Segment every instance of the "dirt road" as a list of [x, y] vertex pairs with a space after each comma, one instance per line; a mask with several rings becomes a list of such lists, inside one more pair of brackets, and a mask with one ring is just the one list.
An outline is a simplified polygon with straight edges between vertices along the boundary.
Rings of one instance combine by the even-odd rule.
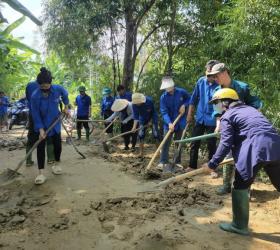
[[[256, 249], [276, 250], [280, 248], [280, 234], [279, 195], [271, 186], [259, 183], [253, 186], [253, 200], [250, 205], [250, 227], [253, 233], [249, 238], [221, 231], [218, 227], [218, 223], [223, 220], [228, 222], [231, 218], [231, 204], [229, 195], [223, 199], [215, 194], [216, 187], [221, 184], [221, 179], [212, 180], [207, 176], [197, 177], [182, 184], [169, 187], [166, 191], [157, 193], [137, 193], [145, 189], [152, 187], [156, 181], [146, 180], [140, 176], [141, 162], [131, 153], [123, 153], [118, 150], [105, 159], [97, 148], [85, 143], [78, 148], [87, 155], [87, 159], [83, 160], [75, 152], [71, 146], [63, 144], [62, 160], [61, 165], [64, 171], [63, 176], [54, 176], [47, 166], [47, 182], [41, 186], [35, 186], [33, 183], [36, 172], [36, 166], [28, 168], [23, 167], [21, 171], [24, 176], [9, 184], [0, 187], [0, 249], [14, 249], [39, 250], [52, 249], [56, 250], [99, 249], [138, 249], [161, 250], [170, 249], [174, 250], [189, 249]], [[9, 151], [3, 147], [0, 151], [0, 171], [8, 167], [13, 168], [24, 155], [24, 149]]]

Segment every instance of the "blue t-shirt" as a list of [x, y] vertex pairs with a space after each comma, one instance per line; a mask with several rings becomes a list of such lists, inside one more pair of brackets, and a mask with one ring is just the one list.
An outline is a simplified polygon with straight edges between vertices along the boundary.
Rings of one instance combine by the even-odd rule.
[[130, 103], [132, 100], [132, 93], [128, 91], [126, 91], [123, 95], [119, 95], [115, 98], [118, 99], [125, 99], [129, 101]]
[[111, 109], [112, 106], [114, 101], [114, 97], [110, 96], [105, 96], [102, 98], [101, 105], [101, 116], [103, 116], [106, 111], [108, 111], [112, 112]]
[[89, 111], [91, 104], [91, 98], [87, 95], [85, 94], [84, 96], [80, 95], [79, 94], [76, 98], [76, 104], [78, 108], [77, 111], [77, 115], [78, 117], [82, 117], [89, 116]]

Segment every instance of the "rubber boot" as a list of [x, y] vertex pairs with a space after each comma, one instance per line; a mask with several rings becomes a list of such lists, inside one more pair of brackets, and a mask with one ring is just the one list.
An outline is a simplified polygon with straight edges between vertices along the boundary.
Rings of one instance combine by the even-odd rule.
[[54, 149], [54, 145], [51, 143], [47, 143], [47, 163], [49, 164], [53, 164], [55, 162]]
[[219, 195], [223, 195], [227, 194], [231, 192], [231, 181], [232, 175], [234, 168], [232, 165], [225, 165], [223, 168], [223, 185], [217, 189], [216, 193]]
[[223, 230], [229, 232], [231, 232], [243, 235], [249, 235], [248, 227], [249, 217], [249, 206], [248, 189], [244, 189], [240, 190], [233, 189], [232, 192], [232, 206], [233, 218], [232, 223], [222, 223], [218, 226]]
[[80, 140], [81, 138], [81, 130], [77, 130], [77, 131], [78, 138], [76, 139]]
[[89, 129], [86, 129], [86, 140], [89, 141], [90, 132]]
[[[34, 162], [32, 159], [32, 153], [27, 157], [26, 162], [26, 166], [31, 166], [35, 163]], [[27, 145], [26, 148], [26, 155], [32, 147], [33, 146]]]

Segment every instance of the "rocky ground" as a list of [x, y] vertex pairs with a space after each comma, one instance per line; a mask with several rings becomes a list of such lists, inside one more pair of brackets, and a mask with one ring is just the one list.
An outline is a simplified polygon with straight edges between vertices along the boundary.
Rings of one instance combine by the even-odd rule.
[[[250, 226], [252, 233], [248, 238], [221, 231], [218, 227], [219, 221], [229, 221], [231, 217], [231, 203], [230, 196], [220, 197], [215, 194], [215, 189], [222, 183], [221, 179], [212, 179], [208, 176], [200, 176], [166, 187], [163, 191], [143, 192], [152, 189], [159, 180], [167, 178], [171, 175], [157, 173], [152, 176], [145, 175], [144, 170], [155, 149], [153, 145], [147, 145], [145, 158], [138, 158], [135, 153], [122, 151], [121, 146], [114, 143], [110, 148], [110, 154], [104, 152], [102, 146], [84, 142], [78, 142], [78, 148], [88, 157], [83, 161], [70, 145], [63, 143], [63, 149], [61, 165], [64, 171], [63, 176], [53, 176], [50, 167], [46, 166], [48, 180], [43, 186], [35, 186], [33, 182], [36, 174], [36, 166], [28, 168], [24, 166], [20, 171], [24, 175], [11, 182], [0, 183], [0, 249], [65, 249], [69, 250], [84, 249], [152, 249], [176, 249], [280, 249], [280, 208], [279, 195], [270, 184], [257, 183], [253, 185], [252, 198], [250, 205]], [[24, 156], [24, 141], [17, 138], [21, 136], [22, 130], [14, 130], [13, 133], [0, 135], [0, 172], [7, 168], [15, 168], [17, 164]], [[185, 154], [185, 162], [188, 154]]]

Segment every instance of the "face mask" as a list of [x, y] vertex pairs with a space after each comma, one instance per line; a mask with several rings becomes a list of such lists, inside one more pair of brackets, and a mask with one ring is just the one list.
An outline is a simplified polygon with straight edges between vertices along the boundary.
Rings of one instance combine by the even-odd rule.
[[222, 103], [220, 102], [216, 103], [218, 104], [214, 104], [214, 109], [216, 113], [221, 114], [222, 114], [224, 110], [223, 109]]
[[49, 89], [42, 89], [40, 90], [44, 93], [47, 93], [51, 90]]

